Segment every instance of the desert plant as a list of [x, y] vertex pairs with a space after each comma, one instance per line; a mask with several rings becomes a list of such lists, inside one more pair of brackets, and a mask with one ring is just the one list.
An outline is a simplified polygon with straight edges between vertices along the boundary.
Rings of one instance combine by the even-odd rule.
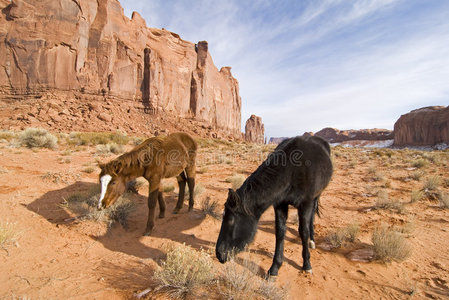
[[384, 262], [388, 262], [393, 260], [397, 261], [401, 261], [407, 259], [411, 254], [411, 246], [405, 238], [400, 232], [393, 230], [385, 225], [383, 225], [375, 229], [372, 236], [372, 240], [374, 247], [375, 255], [376, 259]]
[[411, 192], [411, 196], [410, 203], [414, 203], [419, 201], [424, 198], [425, 195], [423, 191], [419, 190], [414, 190]]
[[135, 204], [128, 198], [128, 194], [126, 193], [120, 197], [116, 202], [107, 208], [102, 210], [98, 210], [97, 207], [99, 196], [99, 186], [96, 186], [86, 193], [74, 193], [65, 198], [61, 206], [68, 209], [76, 215], [77, 219], [84, 220], [90, 220], [98, 222], [103, 222], [110, 226], [115, 222], [119, 222], [123, 227], [127, 227], [127, 218], [131, 212], [135, 211]]
[[426, 191], [434, 191], [438, 190], [438, 188], [440, 184], [440, 177], [438, 176], [429, 176], [423, 186], [423, 190]]
[[0, 130], [0, 141], [2, 140], [11, 141], [13, 139], [17, 136], [15, 132], [7, 130]]
[[3, 222], [0, 222], [0, 248], [6, 249], [7, 246], [13, 244], [17, 242], [18, 234], [18, 232], [16, 228], [16, 224], [7, 221], [5, 222], [1, 221]]
[[357, 224], [351, 224], [346, 227], [337, 229], [337, 230], [331, 233], [325, 237], [326, 242], [330, 244], [333, 248], [339, 248], [343, 246], [349, 242], [351, 243], [355, 242], [359, 232], [359, 225]]
[[218, 285], [219, 290], [222, 296], [226, 299], [244, 300], [245, 299], [258, 299], [260, 298], [267, 299], [279, 300], [287, 298], [287, 290], [285, 287], [279, 288], [275, 285], [274, 281], [266, 280], [258, 276], [257, 277], [258, 269], [258, 265], [249, 260], [247, 255], [241, 262], [237, 263], [234, 258], [227, 262], [219, 276]]
[[421, 177], [425, 174], [424, 173], [423, 171], [415, 171], [417, 172], [413, 172], [411, 176], [412, 179], [416, 181], [420, 181]]
[[106, 144], [101, 144], [96, 146], [96, 154], [99, 155], [106, 156], [111, 154], [119, 154], [124, 152], [124, 149], [122, 145], [114, 143], [110, 143]]
[[167, 193], [172, 192], [175, 190], [175, 186], [171, 184], [166, 184], [168, 185], [163, 185], [163, 189], [162, 187], [163, 192]]
[[28, 128], [20, 133], [19, 140], [20, 144], [26, 146], [30, 148], [46, 148], [53, 149], [56, 145], [58, 140], [54, 135], [50, 134], [47, 130], [40, 128]]
[[67, 143], [74, 145], [99, 145], [101, 144], [105, 145], [109, 143], [114, 143], [120, 145], [125, 145], [129, 142], [129, 138], [126, 134], [118, 132], [114, 133], [92, 132], [72, 132], [68, 137]]
[[215, 201], [211, 201], [210, 197], [206, 197], [201, 203], [200, 210], [201, 208], [201, 212], [205, 215], [209, 215], [218, 220], [222, 219], [221, 218], [221, 216], [218, 211], [218, 201], [214, 200]]
[[440, 207], [445, 208], [449, 208], [449, 194], [441, 194], [441, 196], [439, 198], [440, 203]]
[[412, 166], [416, 168], [420, 168], [425, 167], [428, 163], [428, 161], [421, 158], [422, 159], [418, 159], [412, 162]]
[[234, 174], [234, 175], [226, 179], [226, 183], [227, 182], [231, 183], [232, 188], [235, 190], [239, 188], [243, 183], [245, 181], [245, 177], [243, 175], [239, 174]]
[[167, 253], [167, 257], [161, 264], [160, 268], [155, 271], [153, 277], [156, 283], [156, 291], [162, 291], [174, 298], [185, 298], [186, 296], [194, 294], [198, 287], [210, 284], [214, 278], [214, 273], [212, 260], [208, 254], [204, 251], [196, 251], [184, 244], [172, 248]]
[[443, 182], [444, 187], [449, 188], [449, 178], [445, 178]]
[[378, 193], [376, 202], [374, 206], [375, 209], [384, 209], [391, 210], [395, 211], [399, 213], [402, 213], [404, 208], [404, 204], [402, 202], [392, 199], [390, 199], [387, 192], [382, 190], [378, 192]]
[[88, 167], [87, 167], [82, 170], [82, 172], [90, 174], [94, 172], [95, 170], [95, 168], [91, 166], [90, 166]]

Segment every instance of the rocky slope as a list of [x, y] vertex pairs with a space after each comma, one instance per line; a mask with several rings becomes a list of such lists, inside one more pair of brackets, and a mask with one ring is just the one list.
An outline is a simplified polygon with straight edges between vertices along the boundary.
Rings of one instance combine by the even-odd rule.
[[333, 128], [324, 128], [313, 135], [321, 137], [332, 143], [337, 143], [352, 140], [384, 140], [393, 139], [394, 134], [391, 130], [381, 129], [372, 129], [350, 130], [340, 130]]
[[[36, 106], [36, 101], [40, 100], [39, 105], [45, 100], [51, 99], [64, 109], [55, 111], [52, 121], [54, 126], [42, 118], [43, 126], [64, 127], [60, 122], [66, 121], [65, 115], [70, 115], [73, 129], [97, 129], [97, 125], [84, 119], [87, 110], [78, 106], [87, 107], [90, 102], [100, 109], [95, 115], [88, 109], [94, 119], [112, 123], [112, 127], [122, 127], [127, 130], [128, 126], [138, 128], [154, 120], [144, 113], [155, 113], [202, 122], [221, 134], [241, 138], [241, 101], [238, 83], [230, 71], [230, 67], [216, 68], [208, 51], [208, 44], [204, 41], [195, 44], [181, 39], [177, 34], [162, 29], [148, 28], [144, 19], [135, 11], [130, 20], [125, 16], [118, 0], [0, 0], [0, 58], [0, 98], [2, 107], [30, 111]], [[125, 115], [113, 115], [111, 110], [101, 110], [104, 106], [125, 107]], [[17, 127], [17, 118], [11, 120], [2, 118], [1, 127]], [[118, 119], [128, 119], [124, 123]], [[37, 121], [42, 121], [33, 114]]]
[[394, 141], [394, 146], [431, 146], [442, 143], [449, 144], [449, 106], [433, 106], [431, 107], [426, 107], [414, 110], [401, 116], [395, 124], [394, 127], [395, 134]]
[[255, 115], [251, 115], [249, 119], [247, 121], [245, 127], [245, 136], [244, 134], [245, 141], [253, 143], [262, 144], [264, 144], [264, 125], [262, 121], [261, 117]]

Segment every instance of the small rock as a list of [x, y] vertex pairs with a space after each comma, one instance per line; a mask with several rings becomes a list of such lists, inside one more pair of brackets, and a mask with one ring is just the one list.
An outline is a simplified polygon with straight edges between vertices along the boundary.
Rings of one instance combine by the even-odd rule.
[[373, 260], [374, 258], [374, 250], [371, 248], [361, 248], [363, 249], [358, 249], [353, 251], [346, 255], [346, 257], [352, 261], [367, 262], [369, 262]]
[[112, 121], [112, 116], [111, 116], [108, 114], [104, 113], [100, 113], [97, 117], [99, 117], [97, 118], [103, 121], [108, 122]]

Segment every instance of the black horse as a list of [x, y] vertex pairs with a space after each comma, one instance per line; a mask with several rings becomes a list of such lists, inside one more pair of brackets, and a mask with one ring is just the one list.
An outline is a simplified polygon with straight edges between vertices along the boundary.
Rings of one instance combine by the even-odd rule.
[[225, 263], [228, 259], [231, 252], [237, 253], [243, 250], [247, 244], [252, 241], [256, 232], [259, 219], [269, 206], [273, 205], [275, 211], [276, 245], [273, 263], [268, 272], [269, 276], [276, 276], [283, 261], [284, 241], [289, 204], [298, 209], [299, 225], [299, 230], [302, 243], [303, 270], [311, 273], [310, 255], [308, 242], [311, 231], [313, 236], [313, 218], [318, 206], [319, 199], [321, 194], [328, 184], [331, 178], [333, 170], [330, 154], [329, 144], [324, 140], [318, 137], [295, 137], [282, 142], [257, 169], [254, 173], [249, 176], [237, 191], [230, 189], [226, 203], [221, 228], [216, 247], [216, 255], [220, 262]]

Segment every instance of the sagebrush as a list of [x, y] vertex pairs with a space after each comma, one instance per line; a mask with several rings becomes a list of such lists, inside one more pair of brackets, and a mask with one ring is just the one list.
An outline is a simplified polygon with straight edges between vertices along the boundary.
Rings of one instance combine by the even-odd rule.
[[58, 141], [57, 137], [53, 135], [46, 130], [41, 128], [29, 128], [19, 133], [19, 143], [24, 146], [31, 148], [47, 148], [52, 149], [56, 146]]

